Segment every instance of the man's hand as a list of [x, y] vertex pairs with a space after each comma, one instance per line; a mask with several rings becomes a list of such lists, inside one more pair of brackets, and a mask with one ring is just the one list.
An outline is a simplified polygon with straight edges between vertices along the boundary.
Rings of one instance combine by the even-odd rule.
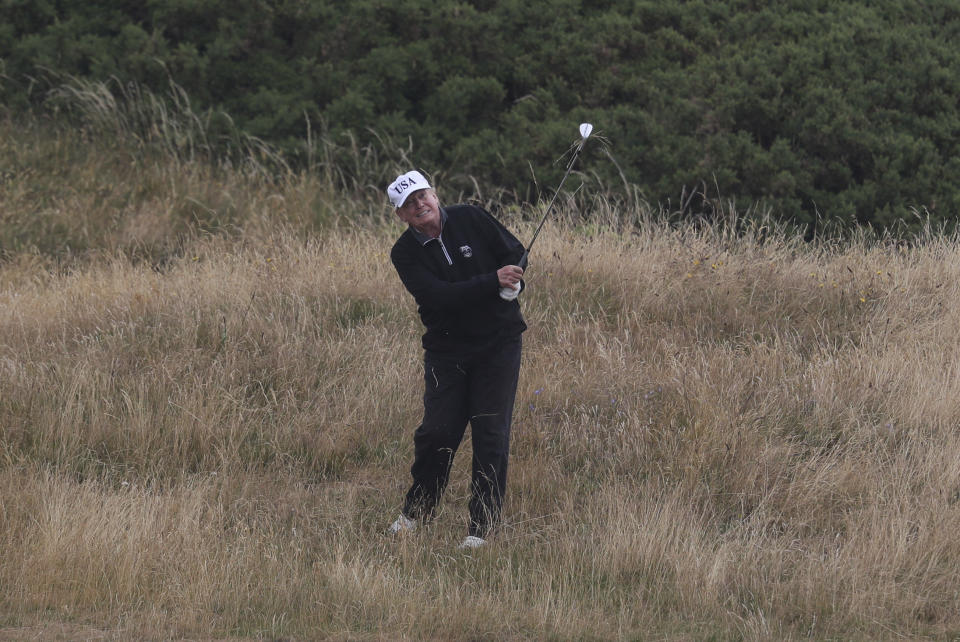
[[521, 287], [519, 281], [515, 286], [509, 287], [501, 287], [499, 292], [499, 296], [506, 301], [512, 301], [516, 299], [520, 291]]
[[506, 265], [497, 271], [500, 288], [509, 288], [513, 289], [520, 281], [524, 271], [519, 266], [513, 265]]

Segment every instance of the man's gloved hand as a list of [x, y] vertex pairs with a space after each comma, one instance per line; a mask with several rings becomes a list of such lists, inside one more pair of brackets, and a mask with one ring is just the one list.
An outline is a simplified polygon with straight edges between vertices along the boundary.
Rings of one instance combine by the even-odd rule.
[[517, 296], [521, 288], [520, 282], [523, 273], [523, 269], [515, 265], [506, 265], [497, 270], [497, 276], [500, 286], [499, 296], [506, 301], [513, 301]]
[[501, 287], [499, 291], [499, 295], [503, 300], [508, 301], [512, 301], [516, 299], [521, 289], [521, 285], [518, 281], [513, 287]]

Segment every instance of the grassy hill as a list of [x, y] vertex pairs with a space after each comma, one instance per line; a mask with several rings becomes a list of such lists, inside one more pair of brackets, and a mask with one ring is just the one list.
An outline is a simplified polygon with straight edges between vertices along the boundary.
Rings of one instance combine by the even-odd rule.
[[[808, 639], [946, 638], [960, 634], [960, 434], [958, 239], [929, 231], [905, 244], [859, 234], [807, 243], [785, 228], [741, 221], [731, 204], [716, 203], [725, 216], [702, 226], [596, 194], [546, 227], [531, 262], [521, 306], [529, 323], [516, 412], [505, 526], [484, 550], [462, 554], [470, 446], [459, 453], [449, 494], [434, 525], [399, 541], [384, 533], [400, 507], [421, 407], [420, 322], [386, 255], [400, 229], [379, 190], [396, 167], [358, 152], [356, 163], [367, 163], [369, 183], [346, 184], [327, 172], [266, 175], [253, 163], [205, 163], [114, 138], [6, 121], [0, 136], [0, 567], [0, 639], [61, 636], [103, 639]], [[487, 203], [522, 238], [529, 238], [533, 213]]]

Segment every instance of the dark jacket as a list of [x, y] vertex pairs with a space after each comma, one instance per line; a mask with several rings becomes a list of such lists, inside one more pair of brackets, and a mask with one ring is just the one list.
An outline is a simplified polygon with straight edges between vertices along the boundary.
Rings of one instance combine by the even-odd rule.
[[526, 329], [517, 299], [509, 302], [500, 298], [497, 270], [506, 265], [517, 264], [524, 250], [523, 245], [498, 221], [482, 208], [470, 205], [456, 205], [441, 209], [442, 231], [438, 239], [429, 239], [411, 227], [402, 234], [392, 248], [391, 259], [405, 287], [414, 296], [422, 322], [426, 328], [422, 341], [425, 350], [440, 352], [459, 352], [480, 349], [501, 338], [518, 335]]

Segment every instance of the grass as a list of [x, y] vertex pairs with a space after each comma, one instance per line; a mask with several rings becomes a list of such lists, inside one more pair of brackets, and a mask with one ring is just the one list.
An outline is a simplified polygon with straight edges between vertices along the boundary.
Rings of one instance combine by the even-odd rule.
[[[485, 549], [463, 554], [455, 548], [465, 531], [469, 442], [458, 456], [450, 490], [434, 525], [399, 541], [385, 535], [405, 492], [422, 391], [418, 317], [386, 257], [399, 228], [383, 200], [364, 184], [307, 173], [252, 177], [239, 167], [189, 159], [68, 128], [40, 129], [6, 121], [0, 142], [0, 240], [0, 638], [129, 639], [831, 639], [950, 638], [960, 634], [960, 482], [958, 297], [960, 242], [931, 232], [907, 245], [858, 233], [845, 240], [806, 243], [790, 231], [729, 218], [708, 224], [681, 223], [643, 205], [597, 200], [586, 219], [569, 209], [538, 240], [521, 304], [529, 325], [516, 409], [505, 526]], [[530, 211], [497, 211], [522, 239], [533, 231]]]

